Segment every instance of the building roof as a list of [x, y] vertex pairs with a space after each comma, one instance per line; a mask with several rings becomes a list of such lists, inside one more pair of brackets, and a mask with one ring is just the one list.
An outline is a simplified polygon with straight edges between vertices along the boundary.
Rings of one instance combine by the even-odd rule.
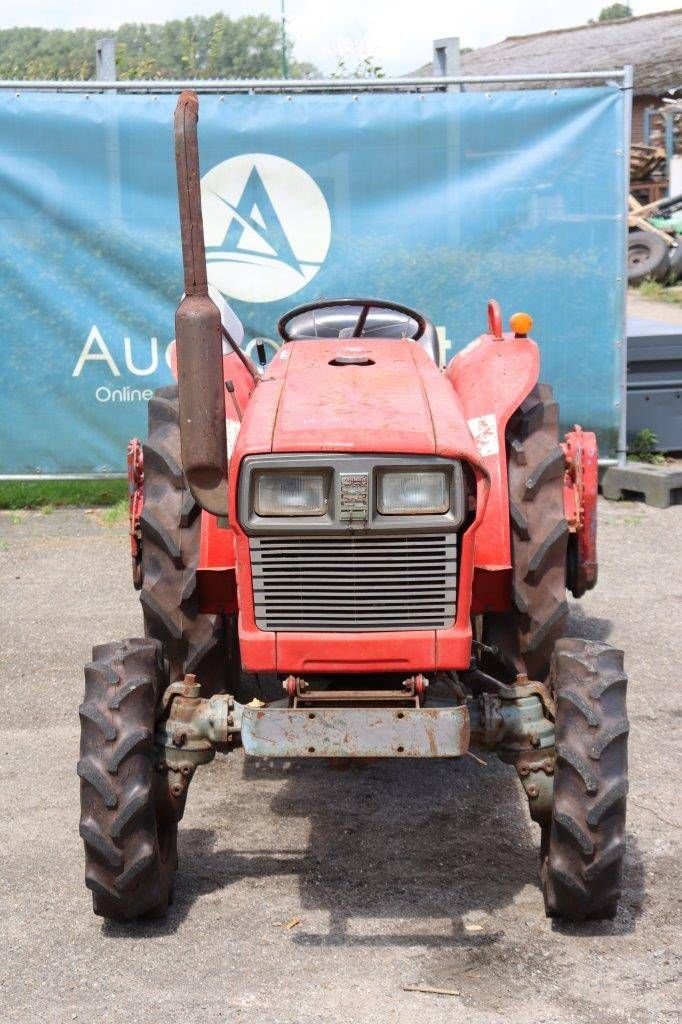
[[[460, 66], [462, 75], [490, 75], [615, 69], [631, 63], [634, 67], [635, 94], [661, 95], [682, 86], [682, 8], [636, 17], [596, 23], [522, 36], [512, 36], [501, 42], [462, 55]], [[433, 64], [428, 64], [413, 73], [415, 77], [433, 75]]]

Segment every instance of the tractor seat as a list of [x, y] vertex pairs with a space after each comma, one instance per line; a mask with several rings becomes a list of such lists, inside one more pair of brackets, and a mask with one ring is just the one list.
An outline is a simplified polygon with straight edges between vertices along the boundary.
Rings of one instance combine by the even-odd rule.
[[[353, 330], [361, 311], [361, 306], [330, 306], [302, 313], [288, 322], [287, 331], [292, 339], [328, 338], [345, 338], [353, 336]], [[396, 311], [371, 308], [360, 336], [364, 338], [400, 338], [409, 337], [417, 331], [417, 323], [411, 318]], [[437, 335], [432, 322], [426, 318], [426, 328], [423, 334], [415, 343], [421, 346], [434, 361], [439, 364], [439, 345]]]

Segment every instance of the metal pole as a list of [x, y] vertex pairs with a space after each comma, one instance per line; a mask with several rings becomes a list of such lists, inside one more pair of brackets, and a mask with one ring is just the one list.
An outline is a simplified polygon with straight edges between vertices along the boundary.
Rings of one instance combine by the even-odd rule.
[[[433, 40], [433, 72], [434, 78], [453, 77], [458, 75], [460, 70], [460, 41], [458, 37], [449, 37]], [[451, 91], [455, 87], [449, 86], [447, 90]]]
[[667, 112], [664, 114], [665, 134], [665, 140], [666, 158], [668, 178], [670, 174], [670, 164], [675, 154], [674, 147], [674, 117], [672, 112]]
[[652, 108], [648, 107], [644, 110], [643, 119], [643, 134], [644, 144], [648, 146], [651, 144], [651, 124]]
[[617, 344], [619, 418], [617, 460], [619, 466], [624, 466], [627, 460], [627, 341], [628, 334], [627, 323], [627, 277], [628, 255], [628, 219], [630, 184], [629, 180], [632, 118], [632, 98], [634, 78], [632, 65], [626, 65], [623, 70], [623, 78], [621, 89], [623, 96], [623, 177], [624, 185], [622, 221], [623, 225], [623, 267], [621, 327], [621, 336]]
[[458, 76], [380, 79], [288, 79], [285, 83], [281, 79], [217, 80], [131, 80], [114, 82], [73, 80], [57, 81], [8, 80], [0, 81], [0, 90], [49, 91], [89, 93], [113, 90], [121, 92], [162, 93], [174, 93], [189, 89], [202, 93], [319, 92], [368, 91], [394, 91], [407, 92], [419, 89], [439, 92], [449, 85], [496, 84], [535, 82], [623, 82], [624, 71], [612, 69], [604, 71], [481, 76]]
[[41, 473], [13, 474], [0, 474], [0, 481], [60, 481], [99, 480], [106, 481], [110, 480], [127, 479], [127, 473], [113, 472], [108, 473], [56, 474]]
[[[120, 146], [118, 122], [118, 117], [107, 119], [105, 126], [104, 133], [111, 222], [117, 222], [121, 220], [122, 213], [121, 175], [120, 162]], [[96, 41], [95, 48], [95, 64], [96, 78], [101, 81], [116, 82], [116, 37], [106, 37]]]
[[286, 23], [285, 0], [281, 0], [281, 71], [283, 79], [288, 79], [287, 39], [286, 34]]
[[95, 71], [97, 80], [112, 82], [116, 81], [116, 37], [106, 37], [96, 41], [95, 61], [96, 65]]
[[460, 64], [460, 41], [458, 37], [448, 37], [432, 41], [433, 43], [434, 77], [454, 77], [459, 74]]

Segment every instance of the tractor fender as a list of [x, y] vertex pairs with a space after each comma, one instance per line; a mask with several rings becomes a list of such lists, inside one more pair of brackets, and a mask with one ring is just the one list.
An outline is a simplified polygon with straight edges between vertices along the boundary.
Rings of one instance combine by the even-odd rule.
[[476, 534], [475, 569], [478, 575], [486, 576], [490, 573], [505, 572], [511, 568], [511, 543], [505, 432], [509, 419], [535, 386], [539, 377], [540, 359], [538, 346], [532, 339], [508, 333], [492, 332], [480, 336], [453, 357], [445, 371], [445, 376], [459, 396], [470, 432], [490, 478], [490, 490], [482, 521]]

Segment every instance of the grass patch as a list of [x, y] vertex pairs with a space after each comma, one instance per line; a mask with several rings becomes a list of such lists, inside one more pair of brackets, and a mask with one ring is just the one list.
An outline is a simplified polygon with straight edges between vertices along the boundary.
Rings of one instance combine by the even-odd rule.
[[41, 480], [19, 481], [0, 481], [0, 508], [13, 510], [41, 508], [47, 515], [58, 507], [70, 506], [91, 507], [117, 507], [124, 502], [127, 509], [127, 479], [118, 480]]
[[117, 525], [126, 521], [129, 513], [129, 504], [127, 494], [126, 496], [105, 509], [99, 516], [102, 522], [109, 526]]
[[676, 287], [667, 287], [663, 284], [659, 282], [647, 279], [641, 283], [636, 290], [640, 296], [667, 302], [674, 305], [682, 305], [682, 290]]
[[658, 439], [654, 431], [644, 428], [635, 435], [629, 449], [629, 455], [631, 460], [649, 464], [662, 465], [666, 463], [666, 455], [658, 450]]

